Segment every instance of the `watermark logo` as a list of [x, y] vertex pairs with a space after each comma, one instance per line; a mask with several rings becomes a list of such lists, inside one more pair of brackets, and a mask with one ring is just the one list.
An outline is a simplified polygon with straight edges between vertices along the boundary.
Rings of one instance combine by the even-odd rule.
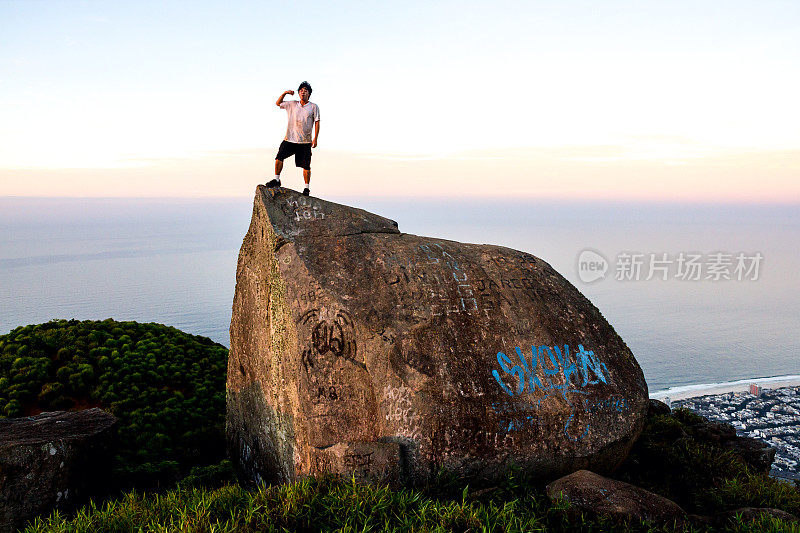
[[605, 257], [596, 251], [589, 249], [585, 249], [579, 254], [577, 267], [580, 280], [585, 283], [590, 283], [604, 278], [609, 268], [609, 264]]
[[[614, 279], [618, 281], [648, 281], [654, 279], [665, 281], [672, 279], [687, 281], [755, 281], [759, 279], [763, 255], [759, 252], [748, 253], [742, 252], [732, 253], [724, 252], [702, 253], [694, 252], [664, 253], [619, 252], [616, 257], [613, 266]], [[579, 279], [583, 282], [590, 283], [604, 278], [611, 267], [609, 263], [601, 253], [590, 249], [585, 249], [578, 255], [577, 270]]]

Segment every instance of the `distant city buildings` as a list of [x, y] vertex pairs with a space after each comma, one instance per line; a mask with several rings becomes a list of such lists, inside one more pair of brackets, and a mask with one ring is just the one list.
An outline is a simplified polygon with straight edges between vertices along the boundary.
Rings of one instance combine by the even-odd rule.
[[690, 409], [707, 418], [728, 423], [734, 427], [739, 435], [756, 438], [769, 444], [777, 450], [771, 473], [775, 478], [800, 479], [800, 393], [800, 387], [791, 387], [776, 389], [765, 389], [751, 383], [748, 392], [732, 392], [715, 395], [710, 395], [672, 402], [672, 407]]

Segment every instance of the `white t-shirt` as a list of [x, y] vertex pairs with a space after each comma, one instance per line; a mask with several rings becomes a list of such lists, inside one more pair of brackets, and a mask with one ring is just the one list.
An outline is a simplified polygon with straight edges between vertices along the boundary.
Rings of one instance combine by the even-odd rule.
[[315, 122], [320, 121], [320, 115], [318, 106], [312, 102], [308, 102], [304, 105], [300, 105], [300, 102], [296, 100], [285, 101], [280, 104], [280, 108], [288, 111], [288, 121], [287, 132], [284, 140], [295, 143], [312, 143], [312, 130]]

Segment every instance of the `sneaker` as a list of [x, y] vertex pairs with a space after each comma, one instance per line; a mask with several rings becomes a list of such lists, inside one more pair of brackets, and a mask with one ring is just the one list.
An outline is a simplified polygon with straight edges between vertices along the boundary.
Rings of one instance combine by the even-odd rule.
[[273, 179], [267, 183], [266, 184], [266, 185], [268, 188], [279, 187], [281, 186], [281, 183], [279, 179]]
[[310, 190], [307, 186], [303, 191], [302, 194], [305, 196], [309, 196], [310, 194]]

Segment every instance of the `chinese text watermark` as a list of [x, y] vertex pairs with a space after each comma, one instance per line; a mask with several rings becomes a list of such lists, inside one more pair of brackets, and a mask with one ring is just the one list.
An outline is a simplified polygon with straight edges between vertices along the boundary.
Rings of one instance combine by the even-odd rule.
[[617, 281], [664, 280], [699, 281], [703, 280], [714, 281], [755, 281], [759, 279], [763, 255], [759, 252], [722, 252], [702, 253], [696, 252], [658, 253], [622, 252], [618, 253], [612, 266], [601, 253], [587, 248], [579, 254], [577, 264], [578, 275], [580, 280], [587, 283], [603, 279], [611, 272]]

